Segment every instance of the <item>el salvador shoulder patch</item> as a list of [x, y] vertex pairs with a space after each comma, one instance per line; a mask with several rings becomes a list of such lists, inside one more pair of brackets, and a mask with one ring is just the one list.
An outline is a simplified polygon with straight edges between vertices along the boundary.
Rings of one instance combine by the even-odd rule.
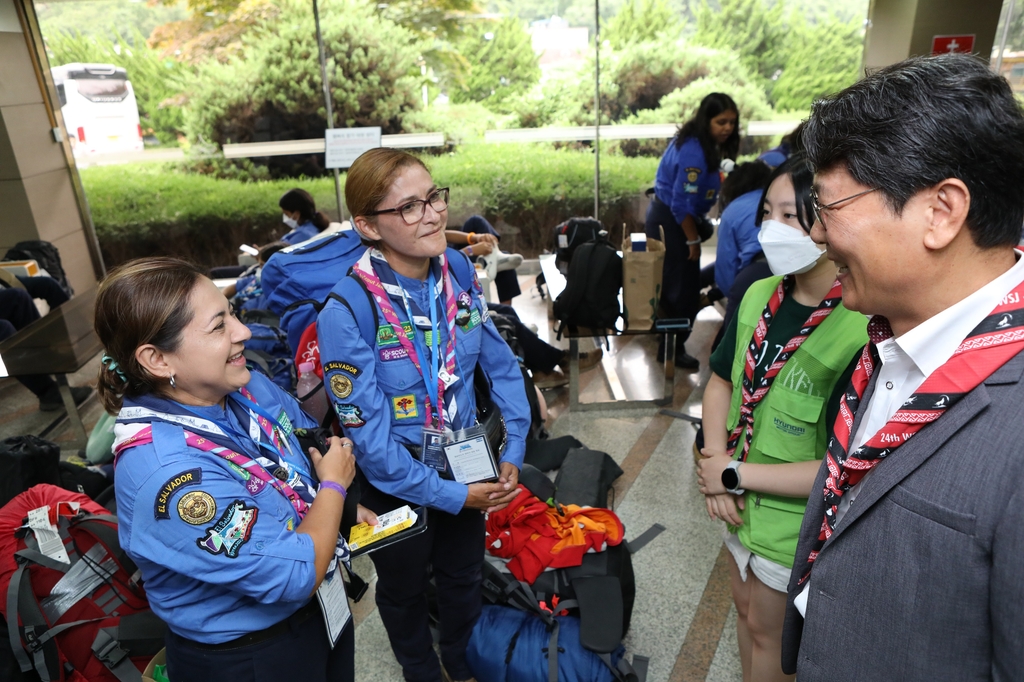
[[168, 504], [175, 492], [187, 486], [197, 485], [202, 483], [202, 468], [195, 468], [183, 472], [167, 480], [161, 488], [156, 498], [154, 506], [154, 515], [156, 519], [170, 519]]
[[238, 557], [240, 548], [250, 540], [253, 528], [258, 518], [258, 508], [247, 506], [243, 500], [237, 500], [232, 502], [214, 526], [206, 529], [206, 535], [195, 542], [202, 549], [214, 555], [223, 554], [233, 559]]
[[340, 371], [345, 372], [356, 378], [362, 373], [361, 369], [349, 363], [337, 361], [333, 361], [325, 364], [323, 368], [324, 373], [335, 371]]
[[366, 421], [361, 418], [361, 410], [358, 406], [351, 404], [335, 404], [335, 410], [338, 415], [340, 423], [344, 426], [352, 428], [357, 428], [365, 425]]
[[701, 171], [699, 168], [693, 167], [689, 167], [685, 169], [687, 176], [687, 180], [691, 183], [695, 183], [700, 175]]

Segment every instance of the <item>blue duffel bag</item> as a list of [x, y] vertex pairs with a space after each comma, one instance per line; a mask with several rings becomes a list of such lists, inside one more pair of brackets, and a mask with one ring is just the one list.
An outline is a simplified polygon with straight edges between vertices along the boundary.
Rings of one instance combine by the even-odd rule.
[[[467, 662], [477, 682], [614, 682], [619, 679], [597, 654], [584, 648], [580, 641], [580, 619], [574, 616], [557, 616], [550, 618], [557, 627], [551, 627], [536, 615], [511, 607], [495, 605], [484, 605], [481, 615], [474, 629], [467, 650]], [[609, 655], [612, 665], [617, 665], [626, 651], [621, 645]], [[548, 656], [553, 646], [557, 653], [553, 659]]]

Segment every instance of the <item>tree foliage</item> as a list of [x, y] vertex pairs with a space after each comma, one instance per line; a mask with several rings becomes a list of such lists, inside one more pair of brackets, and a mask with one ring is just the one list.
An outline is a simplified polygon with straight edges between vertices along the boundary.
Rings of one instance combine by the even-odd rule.
[[529, 34], [518, 19], [510, 17], [496, 23], [479, 23], [472, 28], [470, 34], [459, 46], [462, 53], [469, 59], [470, 65], [462, 86], [455, 85], [448, 94], [455, 103], [474, 101], [494, 104], [526, 92], [539, 81], [541, 73], [537, 56], [534, 52]]
[[708, 0], [702, 0], [697, 16], [697, 30], [691, 41], [697, 44], [736, 52], [745, 66], [753, 73], [757, 73], [767, 79], [772, 79], [785, 63], [784, 46], [786, 35], [783, 19], [783, 6], [780, 1], [769, 7], [764, 0], [719, 0], [718, 7], [714, 7]]
[[183, 64], [162, 56], [148, 47], [142, 34], [136, 30], [126, 37], [118, 34], [114, 40], [103, 36], [85, 36], [81, 34], [58, 33], [48, 37], [46, 44], [52, 64], [56, 66], [75, 62], [90, 63], [109, 63], [126, 69], [135, 93], [143, 130], [156, 136], [161, 143], [175, 143], [183, 128], [183, 115], [180, 97], [190, 70]]
[[[244, 39], [242, 56], [226, 63], [206, 62], [192, 81], [186, 123], [191, 138], [219, 144], [322, 137], [327, 122], [312, 12], [301, 13], [299, 0], [287, 0], [281, 14], [289, 18], [268, 24], [257, 39]], [[419, 47], [414, 34], [376, 15], [367, 5], [353, 0], [321, 0], [321, 27], [328, 59], [328, 78], [333, 100], [335, 127], [381, 126], [385, 134], [401, 132], [402, 116], [417, 107], [418, 68]]]
[[670, 5], [668, 0], [628, 0], [621, 7], [618, 12], [602, 29], [601, 37], [609, 42], [613, 48], [621, 49], [630, 45], [660, 40], [670, 41], [678, 38], [683, 28], [683, 24], [679, 15]]
[[800, 111], [809, 109], [814, 99], [836, 92], [856, 81], [862, 60], [863, 44], [862, 31], [857, 22], [844, 22], [832, 17], [813, 25], [794, 12], [790, 20], [789, 48], [785, 65], [772, 90], [772, 98], [779, 110]]
[[[157, 26], [186, 18], [186, 10], [182, 2], [170, 2], [166, 5], [155, 6], [131, 0], [92, 0], [88, 2], [41, 2], [35, 4], [41, 31], [46, 40], [52, 40], [59, 34], [74, 35], [78, 33], [90, 37], [117, 40], [120, 36], [135, 45], [134, 38], [136, 30], [145, 39]], [[132, 27], [132, 33], [126, 32], [125, 27]]]
[[251, 40], [267, 25], [273, 22], [281, 13], [281, 5], [270, 0], [189, 0], [188, 6], [190, 14], [188, 18], [159, 26], [150, 35], [149, 44], [167, 55], [190, 64], [199, 64], [211, 58], [223, 62], [242, 54], [244, 37]]

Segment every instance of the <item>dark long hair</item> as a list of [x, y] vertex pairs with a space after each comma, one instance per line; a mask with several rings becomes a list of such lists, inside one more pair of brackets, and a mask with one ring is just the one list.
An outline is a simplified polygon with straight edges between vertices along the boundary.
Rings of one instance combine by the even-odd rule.
[[[695, 115], [678, 129], [674, 141], [677, 147], [681, 146], [686, 138], [695, 137], [702, 147], [709, 172], [718, 169], [723, 157], [735, 160], [738, 152], [740, 139], [740, 119], [737, 105], [729, 95], [722, 93], [712, 93], [703, 98]], [[735, 128], [726, 142], [719, 146], [711, 136], [710, 129], [711, 120], [726, 111], [736, 112], [737, 116]]]
[[[796, 213], [798, 221], [805, 231], [809, 233], [815, 221], [811, 191], [813, 186], [814, 172], [805, 154], [798, 153], [793, 155], [773, 171], [763, 191], [761, 199], [761, 207], [765, 203], [771, 184], [780, 176], [789, 175], [794, 188]], [[759, 210], [756, 215], [755, 224], [760, 228], [763, 218], [763, 213]]]
[[300, 188], [295, 188], [285, 193], [279, 200], [279, 207], [284, 210], [291, 211], [296, 211], [300, 213], [299, 223], [312, 222], [320, 233], [330, 225], [330, 219], [326, 214], [317, 211], [315, 201], [307, 191]]

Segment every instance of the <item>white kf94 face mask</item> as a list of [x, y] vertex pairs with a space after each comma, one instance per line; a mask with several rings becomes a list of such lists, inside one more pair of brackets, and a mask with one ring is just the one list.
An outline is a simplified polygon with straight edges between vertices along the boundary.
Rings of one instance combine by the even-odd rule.
[[777, 276], [804, 273], [812, 269], [825, 252], [802, 230], [774, 220], [763, 220], [758, 237], [772, 273]]
[[299, 228], [298, 222], [292, 218], [286, 215], [283, 215], [283, 221], [289, 228], [293, 230]]

